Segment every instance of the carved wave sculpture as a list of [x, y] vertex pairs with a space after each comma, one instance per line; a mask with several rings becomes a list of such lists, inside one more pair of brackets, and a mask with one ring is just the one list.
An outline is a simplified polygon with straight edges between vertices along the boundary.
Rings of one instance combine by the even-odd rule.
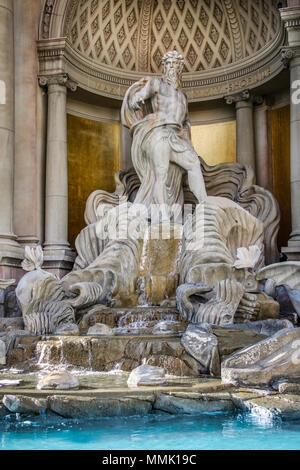
[[[184, 247], [180, 270], [180, 284], [193, 282], [214, 284], [216, 280], [216, 271], [219, 267], [214, 270], [211, 265], [221, 265], [220, 276], [222, 277], [226, 273], [228, 277], [232, 277], [230, 273], [235, 270], [234, 265], [238, 258], [238, 249], [242, 247], [258, 246], [261, 252], [260, 256], [256, 262], [256, 268], [263, 266], [264, 262], [263, 251], [264, 228], [261, 222], [236, 204], [229, 201], [224, 204], [225, 198], [208, 198], [207, 202], [205, 201], [197, 206], [194, 215], [189, 217], [184, 226]], [[229, 264], [232, 268], [223, 269], [221, 268]], [[213, 276], [209, 281], [209, 272]]]
[[[256, 294], [247, 293], [244, 286], [240, 283], [234, 280], [226, 279], [217, 283], [214, 290], [204, 284], [184, 284], [178, 287], [177, 292], [177, 306], [180, 312], [181, 317], [191, 323], [200, 324], [206, 324], [223, 325], [237, 323], [242, 323], [256, 320], [259, 310], [259, 305]], [[195, 300], [190, 299], [193, 295]]]

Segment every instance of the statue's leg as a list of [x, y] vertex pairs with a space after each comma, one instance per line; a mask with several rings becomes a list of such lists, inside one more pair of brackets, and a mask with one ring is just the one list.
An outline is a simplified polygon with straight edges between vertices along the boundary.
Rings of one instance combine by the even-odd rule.
[[169, 214], [168, 205], [169, 203], [167, 189], [167, 184], [170, 156], [170, 148], [166, 139], [161, 139], [152, 146], [151, 151], [152, 164], [154, 169], [155, 179], [154, 187], [153, 192], [155, 204], [160, 205], [157, 208], [160, 215], [156, 215], [161, 221], [165, 220], [169, 220]]
[[167, 141], [161, 140], [153, 146], [151, 156], [153, 164], [155, 176], [155, 180], [154, 189], [155, 200], [157, 204], [168, 204], [167, 187], [167, 183], [169, 164], [170, 152], [170, 148]]
[[187, 171], [190, 190], [191, 190], [199, 202], [205, 200], [207, 196], [204, 179], [202, 174], [200, 161], [197, 154], [191, 150], [187, 150], [186, 152], [182, 152], [178, 153], [173, 151], [170, 160], [180, 166]]

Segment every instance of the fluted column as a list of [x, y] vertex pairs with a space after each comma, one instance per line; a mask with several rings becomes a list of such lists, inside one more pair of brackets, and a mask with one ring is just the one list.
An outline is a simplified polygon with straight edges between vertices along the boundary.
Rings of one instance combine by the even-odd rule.
[[25, 245], [33, 245], [41, 243], [43, 234], [43, 174], [44, 154], [38, 148], [39, 134], [39, 126], [45, 122], [46, 115], [40, 116], [41, 108], [39, 100], [43, 95], [43, 91], [37, 85], [38, 62], [36, 40], [38, 24], [40, 13], [40, 2], [35, 0], [14, 0], [14, 31], [15, 53], [15, 154], [14, 185], [14, 229], [20, 244]]
[[55, 76], [43, 77], [39, 77], [40, 85], [48, 88], [48, 106], [47, 139], [46, 176], [45, 215], [45, 240], [44, 244], [45, 258], [45, 262], [52, 261], [54, 264], [50, 267], [59, 269], [64, 267], [64, 264], [73, 261], [73, 254], [68, 241], [68, 168], [67, 145], [67, 119], [66, 108], [67, 88], [76, 91], [76, 84], [70, 80], [67, 74], [60, 74]]
[[295, 2], [292, 7], [285, 8], [280, 11], [283, 22], [287, 32], [288, 46], [283, 49], [282, 54], [283, 63], [290, 69], [290, 172], [291, 202], [292, 230], [287, 247], [281, 250], [292, 260], [300, 260], [300, 101], [299, 97], [300, 81], [300, 3]]
[[13, 188], [14, 166], [14, 58], [13, 11], [13, 0], [0, 0], [0, 278], [17, 277], [15, 270], [20, 264], [20, 261], [23, 254], [16, 240], [17, 240], [13, 227]]
[[14, 57], [13, 34], [13, 0], [0, 0], [0, 84], [2, 89], [0, 107], [0, 207], [0, 244], [9, 243], [17, 238], [13, 234], [13, 172], [14, 150]]
[[238, 94], [226, 97], [226, 104], [235, 104], [236, 112], [236, 150], [237, 162], [242, 164], [251, 166], [255, 172], [256, 165], [255, 158], [254, 124], [253, 119], [253, 104], [260, 100], [255, 97], [251, 96], [249, 91], [246, 90]]

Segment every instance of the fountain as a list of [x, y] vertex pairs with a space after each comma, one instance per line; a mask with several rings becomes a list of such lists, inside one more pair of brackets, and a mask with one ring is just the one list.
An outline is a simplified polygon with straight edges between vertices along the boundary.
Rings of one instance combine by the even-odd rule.
[[[26, 247], [23, 268], [27, 272], [17, 285], [16, 295], [21, 308], [24, 326], [1, 332], [0, 364], [18, 368], [34, 376], [52, 369], [53, 375], [42, 381], [52, 387], [40, 386], [32, 396], [33, 384], [4, 390], [3, 405], [7, 411], [36, 413], [47, 410], [66, 417], [111, 416], [149, 413], [152, 409], [177, 413], [229, 410], [239, 407], [251, 407], [251, 397], [260, 403], [254, 392], [244, 397], [239, 387], [251, 385], [268, 389], [268, 409], [281, 407], [274, 397], [277, 382], [283, 378], [297, 385], [300, 368], [296, 355], [300, 331], [294, 327], [295, 315], [280, 319], [279, 287], [283, 285], [298, 313], [300, 263], [280, 263], [276, 240], [279, 224], [278, 204], [271, 193], [255, 184], [252, 168], [227, 162], [210, 168], [196, 153], [191, 142], [186, 98], [181, 89], [183, 57], [173, 50], [163, 57], [164, 73], [163, 78], [144, 78], [130, 87], [126, 94], [122, 108], [122, 121], [133, 135], [132, 154], [133, 168], [115, 174], [116, 188], [113, 194], [98, 189], [88, 197], [85, 214], [86, 226], [76, 238], [77, 257], [72, 271], [61, 279], [42, 269], [43, 249]], [[99, 376], [97, 386], [77, 387], [78, 382], [67, 375], [66, 371]], [[106, 389], [100, 379], [107, 373], [133, 376], [127, 383]], [[64, 389], [71, 383], [66, 396], [56, 384], [62, 380]], [[64, 369], [63, 379], [55, 369]], [[291, 407], [295, 409], [300, 405], [291, 400]], [[265, 363], [268, 371], [266, 377], [262, 372]], [[1, 372], [10, 375], [8, 368]], [[129, 388], [134, 382], [135, 390]]]

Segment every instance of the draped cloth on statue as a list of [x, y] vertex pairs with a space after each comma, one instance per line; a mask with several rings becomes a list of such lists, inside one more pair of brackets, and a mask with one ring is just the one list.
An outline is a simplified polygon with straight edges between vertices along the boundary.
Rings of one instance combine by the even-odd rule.
[[[185, 140], [181, 134], [181, 128], [177, 123], [169, 122], [165, 119], [160, 118], [153, 111], [150, 100], [147, 100], [140, 110], [134, 110], [131, 106], [131, 102], [133, 95], [143, 87], [148, 79], [142, 79], [130, 87], [126, 93], [122, 108], [122, 124], [129, 128], [133, 137], [132, 149], [131, 147], [133, 165], [141, 182], [141, 185], [134, 202], [146, 205], [148, 207], [152, 204], [159, 204], [155, 192], [155, 170], [154, 163], [152, 158], [153, 152], [157, 151], [157, 143], [163, 140], [167, 140], [171, 150], [176, 154], [184, 153], [190, 146], [189, 142]], [[166, 189], [166, 199], [165, 204], [171, 205], [176, 204], [183, 206], [182, 174], [184, 170], [179, 166], [170, 161]]]

